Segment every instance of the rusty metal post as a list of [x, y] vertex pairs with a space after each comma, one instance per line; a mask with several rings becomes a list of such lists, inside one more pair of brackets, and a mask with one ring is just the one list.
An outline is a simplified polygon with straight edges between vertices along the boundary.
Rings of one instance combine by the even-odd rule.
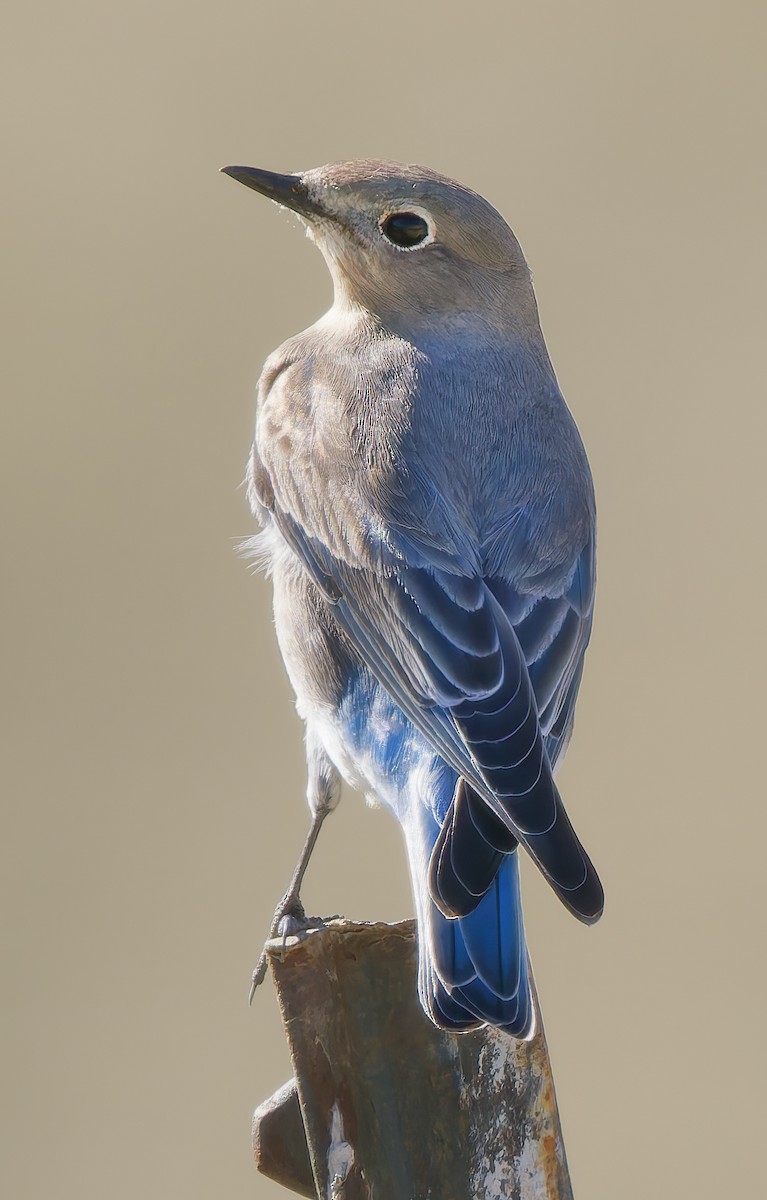
[[421, 1011], [416, 992], [417, 951], [413, 921], [392, 925], [334, 922], [309, 934], [270, 946], [270, 959], [297, 1082], [288, 1085], [257, 1111], [253, 1129], [259, 1169], [303, 1195], [328, 1200], [573, 1200], [546, 1044], [536, 998], [537, 1032], [531, 1043], [522, 1043], [489, 1028], [460, 1036], [436, 1030]]

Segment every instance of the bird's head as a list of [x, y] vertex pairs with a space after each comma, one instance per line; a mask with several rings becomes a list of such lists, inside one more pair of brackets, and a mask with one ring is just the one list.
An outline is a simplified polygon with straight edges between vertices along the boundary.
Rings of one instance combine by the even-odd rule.
[[321, 250], [333, 276], [337, 305], [359, 305], [395, 329], [400, 323], [477, 322], [521, 332], [538, 328], [536, 307], [526, 261], [515, 236], [500, 214], [477, 193], [427, 168], [375, 160], [357, 160], [332, 164], [295, 174], [278, 174], [256, 168], [237, 166], [223, 168], [225, 173], [298, 214]]

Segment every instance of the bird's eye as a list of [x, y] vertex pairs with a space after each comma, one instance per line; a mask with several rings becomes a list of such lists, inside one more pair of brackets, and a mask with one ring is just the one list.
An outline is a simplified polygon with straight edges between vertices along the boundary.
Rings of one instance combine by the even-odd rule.
[[431, 231], [427, 220], [422, 216], [413, 212], [397, 212], [386, 215], [380, 222], [380, 228], [385, 238], [397, 247], [404, 249], [415, 248], [430, 238]]

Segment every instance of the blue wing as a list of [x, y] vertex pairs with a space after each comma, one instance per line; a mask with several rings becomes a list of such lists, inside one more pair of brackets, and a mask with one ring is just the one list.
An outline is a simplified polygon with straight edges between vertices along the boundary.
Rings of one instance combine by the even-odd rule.
[[333, 608], [333, 616], [362, 659], [409, 719], [468, 786], [456, 792], [434, 852], [430, 879], [435, 902], [451, 917], [472, 911], [490, 886], [505, 854], [520, 840], [566, 906], [583, 921], [593, 922], [602, 914], [602, 886], [571, 825], [554, 782], [550, 754], [558, 755], [569, 734], [581, 662], [590, 628], [593, 587], [593, 546], [589, 543], [575, 561], [566, 590], [558, 596], [520, 594], [506, 581], [398, 560], [382, 572], [350, 564], [334, 555], [327, 545], [276, 506], [270, 510], [281, 532]]

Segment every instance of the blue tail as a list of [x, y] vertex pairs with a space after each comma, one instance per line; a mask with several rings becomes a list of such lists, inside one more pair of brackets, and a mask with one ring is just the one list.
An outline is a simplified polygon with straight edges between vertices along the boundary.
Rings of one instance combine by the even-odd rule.
[[419, 992], [423, 1007], [437, 1026], [460, 1032], [488, 1024], [504, 1029], [517, 1038], [530, 1038], [534, 1031], [534, 1011], [531, 997], [519, 883], [519, 863], [517, 849], [503, 855], [494, 877], [478, 904], [466, 915], [454, 918], [446, 917], [435, 904], [429, 888], [429, 859], [441, 829], [436, 820], [425, 807], [415, 829], [408, 821], [407, 838], [419, 923]]

